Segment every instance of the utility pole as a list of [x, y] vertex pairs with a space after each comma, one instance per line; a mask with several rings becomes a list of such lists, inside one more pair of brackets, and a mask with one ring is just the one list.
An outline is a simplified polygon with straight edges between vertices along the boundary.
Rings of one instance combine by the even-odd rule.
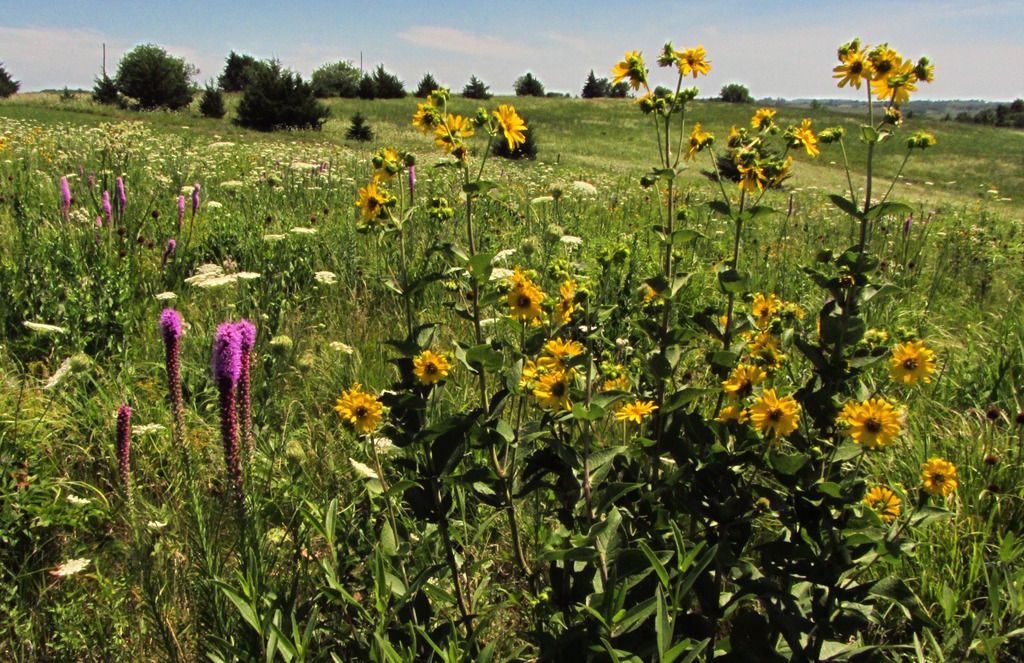
[[102, 66], [101, 64], [102, 72], [105, 79], [106, 77], [105, 63], [106, 59], [105, 54], [106, 49], [105, 48], [105, 43], [103, 43], [102, 46]]

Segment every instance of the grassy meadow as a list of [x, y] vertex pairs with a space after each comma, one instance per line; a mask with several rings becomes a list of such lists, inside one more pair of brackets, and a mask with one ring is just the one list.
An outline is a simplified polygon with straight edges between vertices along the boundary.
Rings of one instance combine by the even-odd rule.
[[[869, 149], [858, 138], [866, 118], [823, 110], [782, 109], [773, 121], [782, 131], [750, 128], [756, 106], [696, 100], [663, 116], [640, 113], [632, 100], [547, 98], [435, 99], [441, 120], [513, 103], [537, 141], [537, 160], [484, 159], [489, 130], [503, 141], [502, 124], [478, 124], [463, 160], [410, 123], [422, 100], [329, 100], [332, 115], [321, 132], [254, 133], [224, 121], [189, 113], [131, 112], [45, 94], [19, 94], [0, 103], [0, 656], [7, 660], [563, 661], [1020, 660], [1024, 655], [1024, 464], [1024, 243], [1024, 133], [913, 117]], [[714, 178], [714, 155], [737, 155], [756, 143], [793, 157], [792, 175], [771, 188]], [[367, 144], [344, 139], [351, 117], [358, 110], [376, 134]], [[784, 137], [809, 117], [820, 156]], [[683, 160], [695, 121], [717, 138]], [[912, 134], [933, 134], [935, 146], [913, 151], [894, 186]], [[256, 326], [252, 349], [224, 322], [244, 319]], [[849, 174], [839, 144], [822, 141], [822, 129], [843, 127]], [[660, 122], [671, 130], [670, 154], [659, 164]], [[733, 145], [727, 137], [735, 124], [748, 132]], [[180, 314], [181, 328], [161, 316], [167, 308]]]

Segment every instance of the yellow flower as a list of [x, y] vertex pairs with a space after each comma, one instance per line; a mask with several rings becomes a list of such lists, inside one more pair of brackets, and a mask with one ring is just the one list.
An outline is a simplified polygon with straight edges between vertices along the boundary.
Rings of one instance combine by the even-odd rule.
[[559, 370], [565, 370], [567, 360], [580, 355], [584, 349], [581, 343], [572, 340], [566, 341], [559, 339], [551, 339], [546, 342], [543, 349], [546, 356], [541, 358], [538, 363], [541, 365]]
[[878, 76], [871, 82], [872, 90], [878, 100], [891, 101], [894, 106], [899, 106], [908, 101], [910, 93], [917, 90], [916, 83], [917, 79], [913, 63], [909, 61], [897, 60], [887, 76]]
[[926, 383], [930, 383], [931, 377], [935, 370], [935, 353], [926, 346], [923, 341], [910, 341], [896, 346], [893, 350], [890, 362], [890, 375], [892, 379], [910, 385], [920, 380]]
[[447, 377], [451, 367], [450, 363], [444, 355], [437, 354], [428, 349], [424, 351], [414, 359], [414, 373], [421, 383], [425, 385], [432, 385]]
[[519, 384], [520, 389], [526, 389], [532, 391], [536, 384], [536, 380], [542, 375], [546, 373], [545, 369], [533, 360], [527, 360], [523, 367]]
[[890, 522], [896, 519], [901, 513], [901, 499], [890, 489], [883, 486], [875, 486], [869, 490], [863, 500], [868, 507], [877, 512], [881, 520], [885, 522]]
[[889, 47], [886, 42], [877, 46], [870, 52], [868, 56], [871, 66], [871, 72], [873, 80], [877, 80], [885, 78], [902, 62], [903, 58], [898, 52]]
[[759, 398], [750, 408], [750, 418], [753, 424], [766, 436], [775, 439], [788, 436], [797, 429], [801, 410], [800, 406], [790, 395], [779, 399], [774, 388], [764, 391]]
[[646, 89], [648, 88], [647, 77], [647, 69], [643, 61], [642, 52], [636, 51], [627, 51], [623, 60], [617, 63], [613, 68], [612, 72], [614, 77], [612, 83], [616, 84], [623, 80], [628, 78], [630, 87], [634, 90], [638, 90], [642, 86]]
[[509, 150], [515, 150], [517, 146], [525, 143], [525, 137], [523, 132], [527, 130], [526, 124], [513, 106], [502, 104], [498, 108], [493, 114], [497, 121], [499, 126], [507, 141]]
[[757, 293], [754, 298], [751, 309], [753, 315], [759, 328], [764, 329], [771, 323], [773, 317], [777, 314], [783, 304], [773, 292], [766, 296], [762, 293]]
[[727, 140], [728, 147], [737, 147], [742, 143], [743, 136], [740, 130], [736, 125], [732, 125]]
[[956, 466], [944, 459], [932, 457], [922, 465], [922, 483], [924, 489], [929, 495], [946, 497], [953, 493], [958, 486]]
[[629, 379], [621, 365], [617, 365], [613, 368], [619, 373], [617, 375], [608, 377], [602, 384], [602, 391], [606, 392], [611, 391], [628, 391], [631, 386]]
[[382, 189], [378, 188], [377, 180], [372, 180], [364, 187], [360, 189], [358, 193], [359, 197], [356, 205], [361, 211], [361, 218], [365, 221], [372, 221], [385, 216], [387, 210], [394, 202], [393, 196]]
[[510, 290], [507, 296], [507, 302], [510, 309], [510, 315], [514, 318], [521, 320], [532, 320], [540, 316], [541, 310], [541, 304], [545, 295], [531, 283], [526, 283], [521, 287]]
[[360, 383], [355, 383], [351, 388], [343, 392], [342, 396], [338, 399], [334, 408], [345, 423], [351, 426], [360, 433], [368, 433], [374, 430], [380, 422], [383, 412], [383, 407], [379, 400], [372, 394], [362, 392]]
[[568, 373], [557, 371], [540, 376], [532, 394], [537, 398], [540, 406], [550, 410], [559, 409], [568, 410], [572, 408], [569, 400], [570, 390]]
[[572, 279], [563, 282], [559, 289], [560, 299], [555, 307], [554, 314], [554, 321], [557, 327], [568, 324], [571, 320], [573, 313], [579, 308], [574, 302], [577, 285], [576, 280]]
[[375, 179], [380, 180], [389, 180], [402, 169], [403, 164], [401, 156], [395, 148], [383, 148], [376, 153], [371, 160], [371, 162], [375, 169], [374, 174]]
[[820, 153], [820, 148], [817, 147], [817, 139], [811, 127], [812, 123], [810, 119], [805, 118], [800, 127], [791, 129], [790, 134], [790, 147], [796, 147], [803, 146], [810, 157], [817, 157]]
[[756, 130], [764, 130], [770, 128], [773, 122], [777, 111], [774, 109], [763, 107], [757, 110], [751, 120], [751, 127]]
[[698, 152], [702, 150], [714, 141], [714, 136], [710, 132], [702, 131], [700, 122], [696, 122], [693, 126], [689, 140], [689, 148], [685, 156], [686, 160], [693, 160]]
[[699, 74], [706, 75], [710, 72], [710, 63], [706, 58], [706, 53], [703, 45], [698, 45], [697, 47], [685, 50], [678, 54], [678, 61], [677, 65], [681, 75], [685, 76], [691, 74], [695, 80]]
[[839, 79], [838, 87], [842, 88], [848, 84], [860, 90], [864, 78], [870, 78], [872, 71], [871, 62], [867, 58], [864, 50], [850, 50], [842, 59], [842, 63], [833, 69], [833, 77]]
[[874, 398], [860, 403], [850, 402], [845, 405], [839, 415], [838, 421], [847, 425], [846, 434], [859, 444], [870, 450], [880, 450], [892, 444], [901, 431], [900, 417], [893, 405], [884, 399]]
[[761, 331], [755, 336], [751, 336], [747, 350], [751, 359], [761, 364], [769, 371], [776, 370], [782, 366], [787, 357], [781, 350], [781, 340], [768, 331]]
[[749, 414], [743, 407], [736, 405], [729, 405], [721, 409], [715, 421], [723, 424], [733, 422], [742, 424], [747, 422], [749, 418]]
[[763, 191], [764, 186], [767, 182], [767, 178], [764, 173], [763, 169], [755, 164], [747, 166], [741, 164], [737, 166], [740, 176], [738, 185], [740, 189], [752, 194], [758, 192]]
[[658, 408], [653, 401], [645, 401], [638, 400], [624, 405], [615, 412], [615, 418], [619, 421], [627, 422], [631, 421], [639, 425], [643, 422], [644, 418]]
[[412, 119], [412, 124], [426, 134], [437, 125], [439, 120], [439, 112], [436, 106], [430, 100], [426, 103], [421, 103], [417, 104], [417, 110]]
[[447, 152], [452, 153], [463, 147], [463, 140], [474, 135], [475, 129], [471, 119], [460, 115], [447, 114], [442, 122], [435, 127], [435, 144]]
[[930, 83], [934, 81], [934, 66], [927, 57], [921, 57], [916, 66], [914, 72], [916, 77], [919, 82]]
[[731, 399], [742, 399], [749, 395], [752, 391], [753, 387], [766, 379], [767, 375], [761, 368], [753, 365], [745, 364], [739, 364], [731, 373], [728, 379], [722, 383], [724, 393]]

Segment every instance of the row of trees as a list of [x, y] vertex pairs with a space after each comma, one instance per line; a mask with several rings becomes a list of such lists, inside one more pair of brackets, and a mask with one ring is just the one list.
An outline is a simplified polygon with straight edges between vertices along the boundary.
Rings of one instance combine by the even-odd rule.
[[1008, 104], [999, 104], [994, 107], [985, 108], [973, 114], [965, 111], [957, 114], [955, 120], [959, 122], [967, 122], [1001, 127], [1024, 128], [1024, 99], [1019, 98]]

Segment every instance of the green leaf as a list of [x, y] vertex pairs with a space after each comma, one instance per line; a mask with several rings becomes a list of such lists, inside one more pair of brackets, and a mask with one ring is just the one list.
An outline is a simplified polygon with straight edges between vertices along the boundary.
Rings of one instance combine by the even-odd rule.
[[664, 656], [672, 641], [674, 629], [671, 621], [669, 617], [669, 611], [667, 607], [662, 587], [656, 587], [656, 612], [655, 627], [659, 662], [664, 663], [665, 658]]
[[257, 615], [255, 608], [247, 602], [248, 601], [232, 588], [223, 582], [215, 581], [215, 583], [227, 597], [235, 606], [243, 620], [258, 633], [262, 635], [263, 631], [262, 625]]
[[696, 230], [688, 228], [682, 228], [674, 231], [670, 239], [673, 245], [690, 242], [698, 238], [704, 238], [703, 234]]
[[495, 253], [485, 252], [472, 256], [468, 262], [467, 268], [473, 278], [479, 283], [486, 283], [490, 278], [493, 268], [492, 263]]
[[669, 584], [669, 577], [666, 569], [658, 557], [645, 541], [639, 540], [638, 546], [648, 560], [655, 572], [664, 588], [668, 590]]
[[488, 181], [481, 181], [477, 182], [471, 182], [463, 185], [462, 190], [466, 193], [472, 195], [478, 195], [498, 187], [496, 183]]
[[868, 125], [861, 125], [860, 130], [860, 140], [866, 144], [879, 143], [881, 135], [876, 129]]
[[922, 527], [937, 521], [946, 519], [952, 516], [951, 512], [945, 509], [931, 506], [922, 506], [911, 516], [910, 524], [915, 527]]
[[769, 463], [775, 471], [785, 476], [793, 476], [803, 468], [811, 459], [809, 455], [802, 453], [787, 454], [770, 451], [768, 457]]
[[855, 203], [837, 194], [830, 194], [829, 197], [835, 206], [849, 215], [857, 219], [862, 219], [863, 217]]
[[725, 202], [718, 200], [713, 200], [708, 203], [708, 207], [713, 211], [723, 216], [731, 217], [732, 215], [730, 206]]
[[773, 215], [779, 214], [779, 211], [769, 206], [763, 205], [759, 205], [750, 208], [744, 212], [746, 220], [755, 221], [772, 216]]
[[592, 404], [588, 407], [584, 404], [578, 403], [573, 405], [572, 410], [572, 417], [581, 421], [594, 421], [602, 419], [606, 414], [604, 409], [600, 406], [596, 404]]
[[888, 576], [875, 583], [869, 590], [870, 595], [888, 599], [900, 607], [907, 618], [932, 627], [937, 626], [925, 610], [919, 599], [900, 577]]
[[719, 285], [722, 291], [727, 294], [739, 295], [747, 291], [748, 287], [749, 276], [732, 268], [729, 268], [718, 272], [718, 279]]
[[472, 369], [476, 370], [477, 366], [481, 367], [484, 371], [493, 372], [501, 368], [503, 361], [503, 356], [501, 352], [495, 349], [488, 343], [479, 345], [468, 348], [465, 352], [465, 363]]
[[865, 215], [870, 220], [874, 220], [888, 216], [896, 216], [905, 217], [914, 211], [912, 207], [904, 203], [898, 202], [884, 202], [869, 209]]

